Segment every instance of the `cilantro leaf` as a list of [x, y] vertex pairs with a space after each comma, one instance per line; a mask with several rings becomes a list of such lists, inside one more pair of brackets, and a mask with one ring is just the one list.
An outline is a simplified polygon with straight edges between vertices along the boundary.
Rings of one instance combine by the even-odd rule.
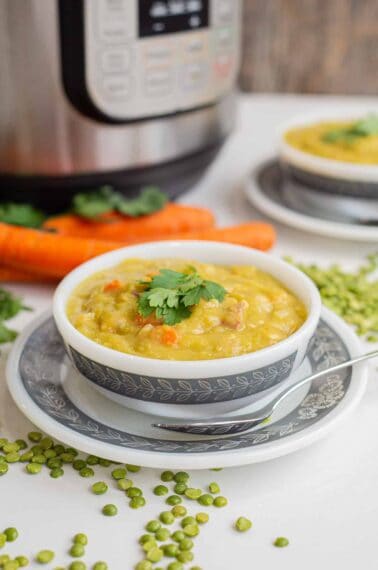
[[28, 307], [24, 306], [20, 298], [15, 296], [11, 293], [1, 288], [0, 289], [0, 344], [13, 341], [16, 338], [17, 334], [16, 332], [8, 328], [3, 322], [17, 315], [20, 311], [25, 310], [32, 310]]
[[6, 320], [11, 318], [17, 315], [24, 307], [21, 299], [15, 296], [11, 293], [1, 288], [0, 289], [0, 321]]
[[149, 298], [149, 292], [147, 291], [142, 293], [141, 293], [138, 299], [138, 311], [141, 316], [146, 317], [147, 317], [153, 313], [155, 309], [154, 307], [150, 305]]
[[159, 288], [172, 289], [176, 289], [181, 285], [182, 280], [185, 275], [181, 273], [168, 269], [161, 269], [159, 273], [152, 278], [150, 282], [143, 282], [143, 284], [148, 285], [150, 289]]
[[167, 201], [167, 196], [155, 187], [147, 187], [136, 199], [128, 200], [124, 199], [119, 202], [116, 209], [121, 213], [133, 217], [137, 217], [150, 214], [163, 208]]
[[361, 121], [356, 122], [353, 128], [354, 132], [359, 133], [363, 136], [374, 135], [378, 134], [378, 114], [370, 114], [366, 118], [359, 120]]
[[199, 274], [195, 271], [190, 273], [182, 273], [168, 269], [163, 269], [149, 281], [143, 281], [141, 284], [147, 288], [140, 295], [138, 301], [138, 312], [144, 317], [148, 316], [154, 311], [158, 319], [169, 325], [177, 324], [191, 315], [191, 308], [199, 303], [201, 299], [209, 300], [214, 298], [222, 302], [226, 294], [226, 290], [220, 285], [211, 281], [203, 280]]
[[45, 219], [45, 215], [39, 210], [28, 204], [10, 203], [6, 203], [0, 204], [0, 222], [2, 222], [14, 225], [35, 228], [40, 227]]
[[80, 193], [74, 196], [72, 203], [72, 211], [79, 216], [90, 219], [95, 219], [104, 214], [114, 211], [133, 217], [137, 217], [153, 213], [163, 208], [167, 201], [167, 196], [155, 187], [146, 187], [139, 196], [133, 199], [126, 199], [121, 193], [117, 192], [110, 186], [104, 186], [93, 192]]
[[179, 300], [178, 295], [176, 291], [172, 289], [154, 288], [148, 292], [149, 303], [152, 307], [156, 308], [157, 307], [161, 307], [165, 305], [169, 308], [173, 308], [178, 306]]
[[362, 138], [371, 135], [378, 135], [378, 114], [371, 114], [366, 117], [346, 127], [331, 130], [325, 133], [322, 138], [325, 142], [331, 143], [340, 142], [351, 143], [355, 142], [358, 138]]
[[75, 195], [72, 201], [72, 209], [74, 213], [84, 218], [95, 219], [104, 214], [114, 210], [118, 202], [122, 197], [109, 186], [104, 186], [94, 192], [80, 193]]
[[11, 342], [17, 337], [17, 332], [13, 330], [8, 328], [4, 323], [0, 321], [0, 344]]
[[186, 318], [190, 317], [191, 313], [189, 309], [179, 304], [177, 308], [160, 307], [156, 309], [156, 314], [157, 318], [161, 319], [164, 323], [171, 326], [177, 324]]
[[223, 301], [224, 297], [225, 297], [226, 291], [223, 286], [211, 281], [205, 280], [203, 284], [204, 291], [203, 292], [203, 297], [207, 300], [209, 300], [213, 298], [217, 299], [219, 301]]
[[193, 289], [189, 290], [183, 298], [182, 303], [187, 307], [195, 305], [199, 303], [202, 297], [202, 287], [200, 286], [195, 286]]
[[191, 292], [194, 289], [201, 286], [203, 283], [203, 279], [196, 273], [191, 273], [184, 278], [180, 287], [180, 289], [183, 294]]

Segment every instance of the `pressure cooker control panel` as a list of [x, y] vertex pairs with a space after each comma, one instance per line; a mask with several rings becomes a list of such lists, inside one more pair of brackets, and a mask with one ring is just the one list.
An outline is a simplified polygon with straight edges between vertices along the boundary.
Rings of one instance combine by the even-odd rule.
[[[234, 85], [239, 64], [240, 22], [241, 0], [82, 0], [81, 32], [82, 36], [82, 87], [91, 105], [102, 115], [112, 120], [125, 121], [162, 116], [211, 104], [231, 90]], [[61, 29], [63, 34], [71, 34], [76, 27], [69, 26], [69, 14], [60, 10], [64, 25]], [[65, 88], [69, 91], [73, 80], [71, 67], [66, 73]], [[71, 52], [71, 59], [63, 58], [63, 64], [76, 66]], [[78, 91], [76, 85], [68, 94], [72, 102]], [[62, 37], [63, 56], [67, 50], [68, 38]], [[71, 9], [71, 16], [77, 10], [77, 5]], [[67, 0], [63, 0], [60, 4], [67, 7]]]

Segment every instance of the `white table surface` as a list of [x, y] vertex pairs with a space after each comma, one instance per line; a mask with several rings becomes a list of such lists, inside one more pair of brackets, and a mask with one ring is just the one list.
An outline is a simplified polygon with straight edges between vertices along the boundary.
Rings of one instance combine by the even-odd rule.
[[[230, 501], [229, 508], [210, 510], [211, 520], [196, 541], [195, 562], [205, 570], [227, 570], [231, 568], [299, 569], [316, 570], [327, 568], [354, 570], [357, 566], [369, 570], [377, 566], [378, 470], [378, 390], [376, 365], [371, 365], [368, 389], [362, 402], [346, 424], [326, 439], [300, 452], [266, 463], [214, 473], [209, 471], [193, 472], [193, 484], [198, 487], [216, 479]], [[70, 468], [60, 480], [51, 480], [47, 472], [35, 477], [25, 475], [22, 465], [15, 465], [7, 476], [0, 478], [0, 528], [13, 525], [20, 530], [21, 537], [6, 550], [14, 554], [31, 554], [41, 548], [52, 548], [57, 552], [56, 565], [68, 563], [67, 551], [73, 534], [80, 531], [87, 532], [90, 539], [86, 560], [91, 563], [98, 559], [108, 560], [110, 570], [130, 570], [140, 558], [140, 549], [136, 542], [144, 524], [164, 508], [161, 499], [152, 495], [151, 489], [158, 481], [159, 471], [145, 469], [134, 477], [135, 482], [145, 490], [149, 506], [133, 512], [115, 490], [98, 498], [87, 491], [92, 480], [79, 478]], [[254, 164], [274, 153], [274, 133], [277, 125], [298, 112], [345, 103], [362, 103], [363, 99], [261, 95], [240, 97], [238, 127], [198, 188], [182, 197], [183, 202], [213, 207], [220, 223], [225, 224], [261, 217], [249, 204], [243, 194], [243, 181]], [[273, 253], [277, 255], [291, 255], [296, 259], [324, 264], [338, 262], [353, 268], [370, 252], [377, 250], [377, 244], [363, 244], [318, 237], [276, 224], [279, 239]], [[0, 409], [0, 434], [16, 440], [32, 428], [12, 402], [5, 386], [3, 370], [7, 351], [5, 347], [1, 356]], [[19, 330], [51, 303], [52, 288], [45, 286], [11, 286], [14, 291], [23, 295], [34, 311], [16, 317], [13, 324]], [[232, 523], [240, 515], [250, 517], [254, 524], [252, 532], [239, 534], [232, 530]], [[98, 513], [105, 502], [115, 502], [119, 507], [119, 516], [109, 519]], [[271, 543], [279, 535], [287, 536], [291, 543], [287, 549], [275, 549]]]

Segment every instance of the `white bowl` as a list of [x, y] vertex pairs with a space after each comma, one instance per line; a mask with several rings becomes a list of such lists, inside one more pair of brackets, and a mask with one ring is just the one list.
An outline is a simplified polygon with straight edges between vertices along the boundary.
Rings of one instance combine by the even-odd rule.
[[[321, 302], [317, 288], [307, 276], [286, 262], [267, 254], [244, 247], [205, 241], [164, 241], [123, 248], [97, 257], [81, 265], [64, 278], [55, 292], [53, 303], [54, 319], [65, 343], [69, 356], [78, 370], [101, 393], [122, 405], [144, 412], [169, 417], [208, 417], [223, 414], [249, 404], [268, 395], [295, 370], [302, 361], [320, 316]], [[305, 304], [308, 314], [306, 321], [296, 332], [286, 339], [268, 348], [239, 356], [209, 360], [189, 361], [160, 360], [127, 354], [102, 346], [80, 333], [70, 322], [66, 313], [67, 301], [78, 284], [96, 272], [112, 267], [126, 259], [136, 257], [149, 259], [165, 257], [191, 259], [204, 262], [228, 265], [253, 265], [275, 277]]]
[[361, 107], [353, 106], [343, 106], [300, 115], [293, 118], [281, 125], [278, 132], [278, 145], [279, 157], [283, 164], [298, 170], [329, 179], [332, 181], [343, 181], [351, 183], [362, 183], [369, 185], [378, 185], [378, 165], [360, 164], [325, 158], [308, 153], [295, 148], [285, 140], [285, 135], [290, 129], [303, 127], [325, 121], [340, 120], [351, 121], [360, 119], [370, 113], [378, 113], [378, 109], [372, 105], [366, 106]]

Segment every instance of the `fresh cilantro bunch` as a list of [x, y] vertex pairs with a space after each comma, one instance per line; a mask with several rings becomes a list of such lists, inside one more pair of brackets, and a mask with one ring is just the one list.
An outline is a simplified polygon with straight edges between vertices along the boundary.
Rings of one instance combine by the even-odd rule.
[[115, 191], [109, 186], [105, 186], [93, 192], [81, 193], [75, 195], [72, 201], [72, 211], [79, 216], [90, 219], [95, 219], [104, 214], [114, 211], [133, 217], [137, 217], [153, 213], [163, 208], [167, 201], [167, 196], [155, 187], [146, 187], [139, 196], [133, 199], [127, 199], [121, 194]]
[[189, 317], [191, 313], [191, 307], [198, 304], [202, 298], [207, 301], [214, 299], [222, 302], [227, 292], [224, 287], [214, 282], [202, 279], [200, 275], [196, 272], [188, 273], [182, 273], [167, 269], [161, 269], [159, 273], [153, 277], [151, 281], [140, 283], [145, 286], [145, 290], [140, 294], [138, 301], [138, 311], [143, 317], [147, 317], [155, 312], [157, 318], [162, 320], [166, 325], [174, 325]]
[[352, 143], [356, 140], [371, 135], [378, 135], [378, 114], [371, 114], [366, 117], [353, 123], [352, 125], [338, 129], [330, 130], [324, 134], [323, 139], [326, 142], [333, 143], [341, 141], [341, 142]]
[[7, 327], [4, 322], [5, 321], [17, 315], [20, 311], [25, 310], [30, 310], [30, 308], [23, 305], [22, 300], [4, 289], [0, 288], [0, 344], [13, 341], [17, 337], [17, 332]]

